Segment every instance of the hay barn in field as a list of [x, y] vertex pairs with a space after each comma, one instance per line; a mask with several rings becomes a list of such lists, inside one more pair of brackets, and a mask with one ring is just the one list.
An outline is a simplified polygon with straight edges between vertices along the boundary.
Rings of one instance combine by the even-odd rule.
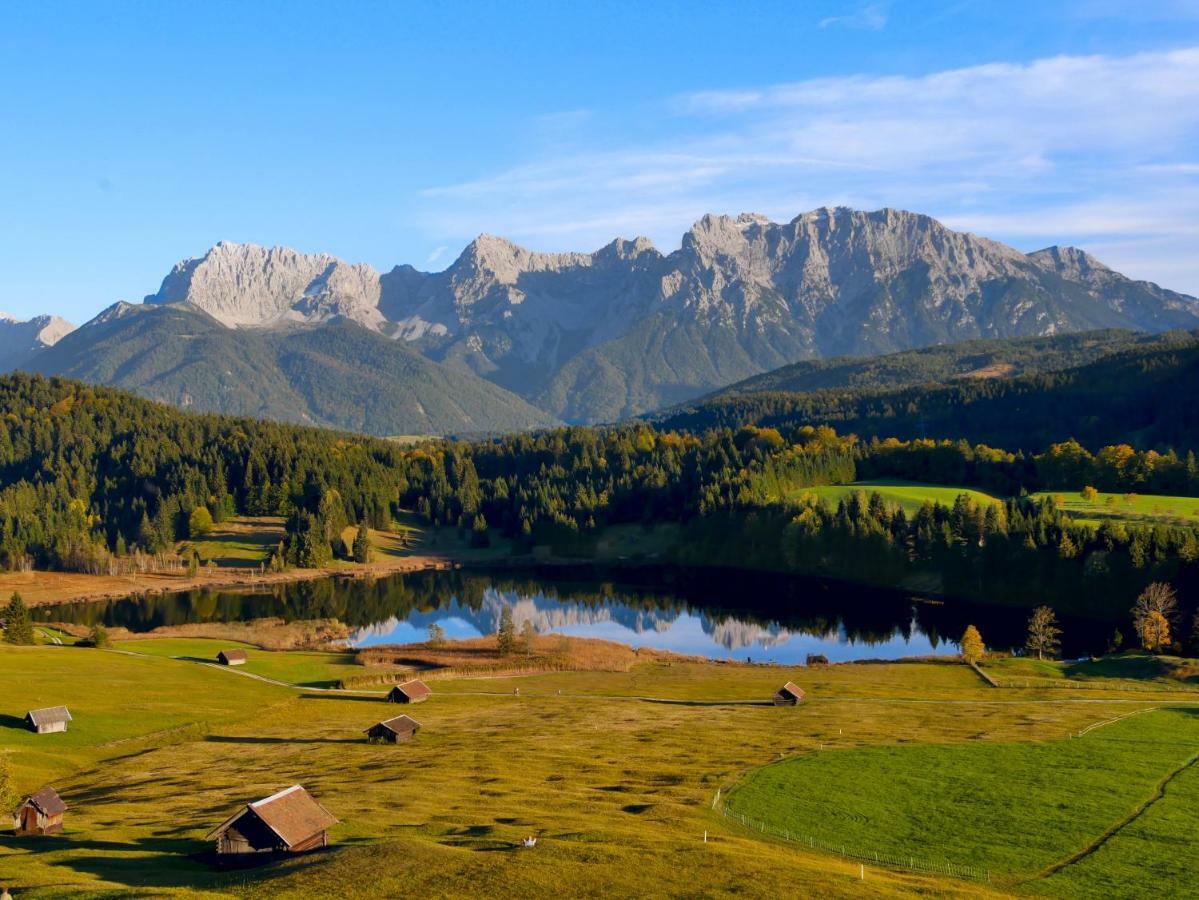
[[47, 835], [62, 831], [64, 815], [68, 808], [54, 789], [46, 787], [25, 798], [14, 814], [13, 829], [19, 835]]
[[788, 681], [775, 693], [773, 700], [775, 706], [795, 706], [799, 702], [803, 700], [805, 695], [803, 690], [792, 682]]
[[68, 731], [68, 723], [73, 719], [66, 706], [57, 706], [28, 711], [25, 717], [26, 722], [32, 730], [39, 734], [63, 732]]
[[217, 661], [222, 665], [231, 666], [244, 665], [248, 658], [245, 650], [239, 649], [230, 649], [221, 651], [217, 654]]
[[216, 841], [216, 852], [221, 855], [264, 853], [298, 853], [329, 846], [328, 829], [338, 823], [337, 819], [320, 805], [301, 785], [295, 785], [261, 800], [248, 804], [211, 832], [206, 839]]
[[395, 703], [417, 703], [425, 701], [433, 692], [420, 680], [413, 680], [394, 686], [388, 695], [388, 701]]
[[410, 741], [421, 727], [418, 722], [406, 715], [402, 715], [385, 721], [380, 722], [366, 730], [369, 743], [401, 743]]

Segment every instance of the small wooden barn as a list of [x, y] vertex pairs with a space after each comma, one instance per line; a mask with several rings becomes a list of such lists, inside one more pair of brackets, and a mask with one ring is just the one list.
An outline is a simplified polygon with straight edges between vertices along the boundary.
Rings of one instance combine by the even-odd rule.
[[268, 797], [248, 804], [207, 835], [207, 839], [215, 841], [217, 854], [298, 853], [328, 846], [328, 829], [339, 821], [325, 810], [301, 785], [295, 785]]
[[422, 726], [408, 715], [401, 715], [394, 718], [380, 722], [366, 730], [369, 743], [400, 743], [410, 741]]
[[40, 734], [60, 732], [67, 732], [68, 724], [73, 719], [66, 706], [57, 706], [28, 711], [25, 717], [26, 722], [32, 730]]
[[825, 666], [829, 665], [829, 660], [827, 656], [823, 654], [807, 654], [806, 659], [806, 665], [810, 667], [821, 666]]
[[247, 654], [245, 650], [239, 649], [230, 649], [220, 651], [217, 656], [217, 661], [222, 665], [231, 666], [244, 665], [247, 660]]
[[774, 705], [779, 706], [793, 706], [804, 699], [805, 694], [803, 690], [792, 682], [788, 681], [776, 692], [773, 698]]
[[64, 815], [68, 808], [53, 788], [46, 787], [25, 798], [14, 814], [13, 829], [17, 834], [28, 835], [45, 835], [62, 831]]
[[394, 686], [388, 695], [388, 702], [399, 703], [417, 703], [425, 701], [433, 692], [420, 680], [413, 680]]

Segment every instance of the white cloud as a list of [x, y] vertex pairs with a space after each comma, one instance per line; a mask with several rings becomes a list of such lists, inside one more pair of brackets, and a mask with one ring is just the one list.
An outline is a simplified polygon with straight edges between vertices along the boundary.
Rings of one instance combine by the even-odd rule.
[[819, 22], [819, 27], [823, 29], [837, 26], [857, 29], [880, 30], [887, 25], [887, 15], [886, 6], [880, 3], [867, 5], [847, 15], [826, 17]]
[[425, 266], [431, 266], [433, 265], [446, 254], [449, 249], [449, 245], [442, 245], [435, 248], [427, 257], [425, 261]]
[[[536, 242], [544, 249], [594, 248], [616, 236], [647, 233], [667, 249], [702, 212], [756, 211], [787, 219], [812, 206], [839, 203], [869, 208], [885, 205], [915, 209], [1020, 246], [1098, 241], [1107, 249], [1128, 246], [1126, 257], [1148, 267], [1156, 258], [1167, 286], [1199, 294], [1199, 258], [1193, 253], [1199, 187], [1193, 147], [1199, 136], [1199, 47], [1124, 56], [1060, 56], [1023, 63], [993, 63], [914, 76], [846, 76], [727, 91], [703, 91], [664, 100], [627, 125], [638, 141], [570, 143], [543, 148], [517, 167], [425, 191], [425, 226], [446, 238], [463, 239], [485, 230]], [[1169, 251], [1148, 255], [1134, 243], [1150, 236]]]

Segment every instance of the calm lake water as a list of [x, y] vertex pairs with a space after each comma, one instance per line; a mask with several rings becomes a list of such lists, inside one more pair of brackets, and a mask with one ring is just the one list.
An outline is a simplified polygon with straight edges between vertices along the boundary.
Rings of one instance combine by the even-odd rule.
[[[122, 626], [136, 632], [195, 622], [249, 621], [270, 616], [296, 621], [334, 617], [355, 629], [352, 643], [358, 646], [423, 641], [431, 624], [438, 623], [452, 639], [495, 633], [503, 607], [511, 607], [518, 630], [530, 619], [537, 632], [599, 638], [705, 657], [801, 664], [809, 653], [825, 654], [832, 661], [957, 654], [956, 640], [968, 624], [977, 624], [991, 648], [1006, 649], [1022, 644], [1029, 611], [932, 601], [907, 594], [798, 577], [666, 568], [538, 573], [439, 571], [383, 578], [372, 582], [341, 578], [273, 586], [267, 590], [204, 591], [35, 609], [38, 621]], [[1111, 626], [1066, 621], [1064, 649], [1069, 656], [1101, 648]]]

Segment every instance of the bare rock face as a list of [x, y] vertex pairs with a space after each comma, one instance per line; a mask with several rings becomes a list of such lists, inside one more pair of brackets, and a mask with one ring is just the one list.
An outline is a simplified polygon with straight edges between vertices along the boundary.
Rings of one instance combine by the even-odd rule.
[[410, 345], [430, 359], [470, 370], [571, 421], [607, 420], [652, 409], [799, 360], [836, 355], [869, 355], [981, 337], [1022, 337], [1101, 328], [1162, 329], [1199, 327], [1199, 300], [1117, 274], [1078, 249], [1053, 247], [1030, 254], [972, 234], [952, 231], [928, 216], [892, 209], [869, 212], [822, 207], [780, 224], [756, 214], [704, 216], [684, 235], [679, 249], [664, 256], [646, 239], [618, 240], [592, 253], [539, 253], [492, 235], [480, 235], [445, 272], [430, 274], [403, 265], [384, 274], [325, 255], [224, 243], [175, 267], [148, 303], [189, 302], [229, 327], [264, 328], [349, 320]]
[[19, 367], [26, 361], [41, 350], [52, 346], [75, 329], [74, 325], [57, 316], [49, 315], [37, 316], [27, 321], [20, 321], [7, 314], [0, 313], [0, 372], [8, 371]]
[[220, 242], [201, 257], [179, 262], [164, 280], [158, 293], [145, 297], [147, 303], [190, 302], [229, 327], [260, 327], [292, 322], [319, 322], [339, 318], [350, 319], [378, 330], [384, 322], [379, 310], [379, 278], [372, 268], [363, 264], [351, 265], [327, 254], [303, 254], [284, 247], [269, 248]]

